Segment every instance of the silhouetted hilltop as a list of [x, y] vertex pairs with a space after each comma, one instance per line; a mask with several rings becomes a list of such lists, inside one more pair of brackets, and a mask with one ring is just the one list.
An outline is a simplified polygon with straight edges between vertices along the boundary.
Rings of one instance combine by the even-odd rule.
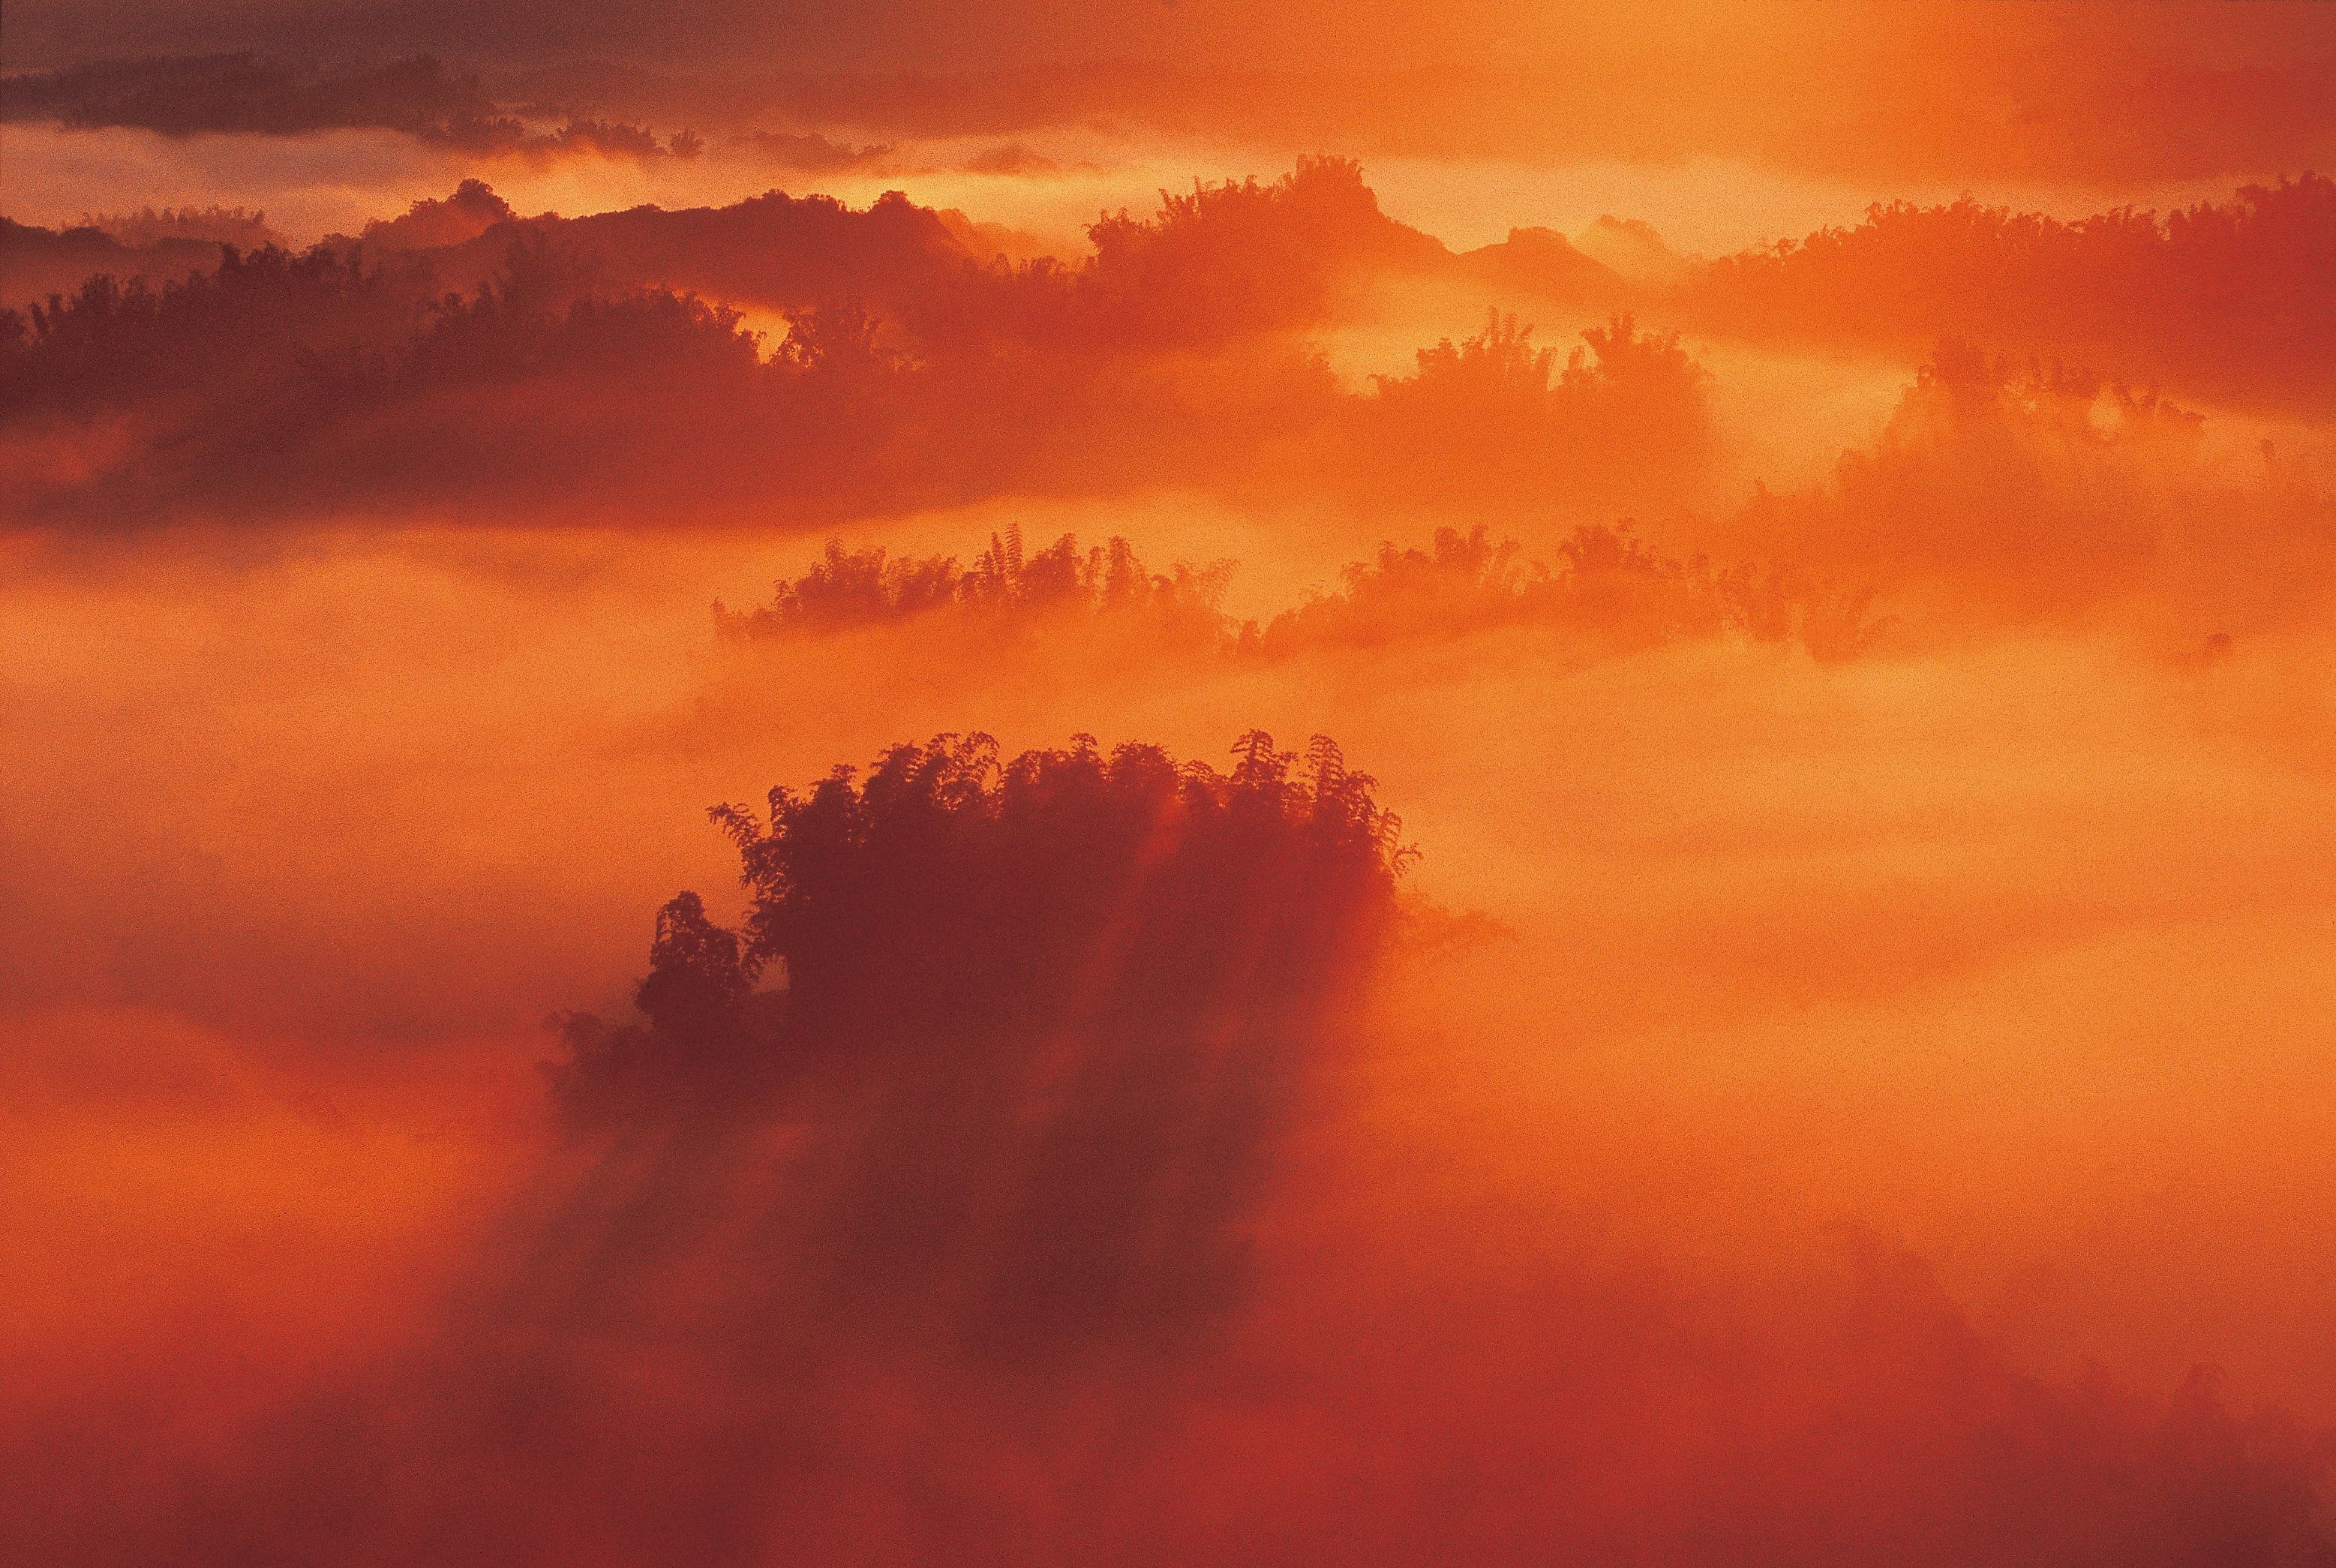
[[394, 219], [368, 221], [361, 232], [359, 242], [385, 250], [443, 250], [472, 241], [497, 225], [511, 221], [517, 216], [509, 204], [481, 180], [464, 180], [447, 198], [417, 200], [406, 212]]
[[1641, 219], [1622, 219], [1610, 214], [1601, 216], [1573, 239], [1572, 244], [1580, 252], [1603, 264], [1633, 286], [1666, 288], [1683, 281], [1692, 268], [1691, 260], [1671, 248], [1651, 225]]
[[140, 242], [127, 242], [100, 227], [87, 223], [58, 231], [0, 218], [0, 308], [77, 292], [86, 279], [102, 273], [124, 281], [140, 278], [154, 283], [180, 279], [217, 266], [222, 254], [219, 242], [203, 239], [160, 236]]
[[191, 205], [157, 209], [150, 205], [134, 211], [92, 216], [85, 214], [77, 227], [96, 228], [134, 249], [174, 239], [233, 245], [247, 251], [284, 241], [268, 223], [264, 212], [212, 204], [199, 209]]
[[[1383, 219], [1352, 164], [1313, 160], [1273, 185], [1227, 184], [1170, 199], [1154, 219], [1106, 219], [1086, 263], [977, 261], [943, 217], [894, 194], [857, 210], [828, 198], [770, 195], [728, 208], [520, 219], [475, 183], [373, 230], [373, 241], [336, 239], [297, 258], [270, 248], [161, 287], [100, 277], [70, 298], [0, 317], [0, 422], [73, 421], [126, 413], [100, 465], [18, 471], [19, 517], [148, 519], [192, 504], [257, 515], [355, 504], [389, 508], [469, 498], [527, 509], [569, 502], [677, 518], [746, 504], [777, 516], [823, 517], [1010, 493], [1103, 494], [1162, 483], [1285, 487], [1302, 480], [1399, 499], [1595, 508], [1692, 493], [1710, 438], [1700, 372], [1672, 337], [1639, 333], [1626, 318], [1593, 331], [1561, 371], [1513, 325], [1423, 354], [1417, 376], [1385, 378], [1362, 396], [1340, 388], [1305, 333], [1333, 316], [1361, 257], [1419, 256], [1424, 240]], [[766, 301], [785, 312], [785, 332], [760, 347], [726, 300]], [[401, 247], [469, 228], [475, 236], [448, 248]]]
[[800, 308], [844, 297], [897, 314], [957, 292], [976, 258], [933, 211], [891, 192], [861, 209], [824, 195], [794, 197], [774, 191], [729, 206], [668, 210], [651, 206], [583, 217], [506, 218], [453, 245], [420, 248], [448, 287], [468, 289], [493, 276], [516, 237], [523, 235], [557, 245], [589, 261], [593, 280], [604, 288], [661, 287], [778, 309]]
[[[1197, 183], [1188, 195], [1164, 191], [1155, 215], [1104, 214], [1089, 230], [1095, 255], [1076, 265], [1041, 258], [998, 265], [1000, 246], [975, 227], [889, 191], [862, 209], [823, 195], [764, 194], [727, 207], [669, 210], [654, 207], [570, 219], [551, 216], [518, 220], [517, 228], [589, 257], [604, 287], [658, 287], [784, 311], [845, 297], [929, 338], [1056, 337], [1148, 349], [1314, 326], [1334, 315], [1342, 286], [1389, 268], [1433, 271], [1452, 261], [1442, 244], [1384, 216], [1353, 161], [1307, 158], [1279, 180]], [[500, 226], [428, 258], [451, 287], [470, 288], [492, 276], [512, 236]]]
[[1505, 240], [1462, 253], [1455, 259], [1458, 271], [1481, 284], [1512, 293], [1531, 293], [1553, 300], [1605, 307], [1620, 307], [1630, 299], [1630, 285], [1614, 268], [1583, 252], [1557, 231], [1544, 228], [1512, 229]]
[[2196, 397], [2320, 414], [2336, 406], [2336, 180], [2310, 174], [2165, 214], [2124, 209], [2070, 221], [1963, 200], [1925, 207], [1903, 201], [1874, 205], [1862, 223], [1711, 261], [1680, 287], [1679, 307], [1704, 328], [1750, 336], [1924, 348], [1941, 337], [1956, 337], [1997, 353], [2043, 354], [2088, 364], [2102, 374], [2176, 386]]
[[817, 132], [753, 131], [731, 135], [726, 145], [758, 156], [774, 167], [811, 175], [853, 171], [871, 171], [886, 166], [897, 150], [890, 143], [859, 146], [835, 142]]
[[1097, 255], [1081, 278], [1105, 314], [1138, 336], [1192, 336], [1187, 316], [1197, 311], [1222, 324], [1215, 335], [1311, 325], [1327, 317], [1342, 284], [1387, 269], [1433, 271], [1447, 267], [1452, 258], [1441, 242], [1385, 216], [1355, 161], [1329, 157], [1300, 158], [1292, 171], [1268, 184], [1251, 180], [1195, 186], [1189, 195], [1162, 191], [1162, 209], [1149, 220], [1108, 214], [1088, 229]]

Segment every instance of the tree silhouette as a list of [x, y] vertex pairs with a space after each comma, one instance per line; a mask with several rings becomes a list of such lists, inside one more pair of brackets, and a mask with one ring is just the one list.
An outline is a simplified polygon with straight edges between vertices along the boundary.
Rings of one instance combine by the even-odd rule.
[[1985, 205], [1969, 197], [1949, 204], [1875, 203], [1862, 222], [1718, 259], [1684, 287], [1678, 302], [1702, 326], [1736, 334], [1795, 340], [1874, 342], [1919, 350], [1944, 337], [1963, 338], [1994, 353], [2040, 353], [2084, 362], [2133, 381], [2166, 380], [2202, 397], [2321, 413], [2336, 404], [2336, 315], [2324, 281], [2336, 263], [2336, 180], [2311, 173], [2164, 214], [2122, 208], [2072, 220]]
[[[809, 1235], [835, 1265], [823, 1284], [861, 1313], [940, 1315], [936, 1329], [972, 1345], [1076, 1342], [1202, 1326], [1242, 1288], [1241, 1221], [1255, 1200], [1317, 1057], [1332, 1048], [1343, 1005], [1393, 919], [1395, 887], [1411, 856], [1397, 820], [1325, 737], [1309, 745], [1305, 767], [1258, 730], [1242, 735], [1229, 774], [1137, 744], [1102, 753], [1091, 737], [1004, 760], [986, 735], [948, 736], [886, 751], [865, 774], [842, 767], [806, 791], [773, 790], [766, 813], [724, 805], [713, 816], [737, 845], [749, 902], [743, 930], [722, 930], [686, 892], [660, 911], [637, 1024], [570, 1017], [553, 1083], [577, 1135], [665, 1145], [792, 1128], [788, 1175], [768, 1222]], [[751, 989], [764, 970], [782, 978], [772, 991]]]
[[1117, 536], [1084, 552], [1068, 532], [1033, 554], [1027, 551], [1018, 523], [1008, 522], [965, 568], [953, 557], [891, 558], [882, 546], [851, 551], [833, 540], [803, 575], [776, 583], [771, 603], [745, 613], [715, 605], [716, 624], [730, 637], [756, 638], [901, 623], [940, 612], [954, 612], [996, 632], [1011, 627], [1108, 620], [1145, 629], [1188, 647], [1212, 647], [1241, 634], [1218, 608], [1234, 569], [1229, 560], [1201, 568], [1180, 562], [1158, 574], [1150, 570], [1127, 540]]

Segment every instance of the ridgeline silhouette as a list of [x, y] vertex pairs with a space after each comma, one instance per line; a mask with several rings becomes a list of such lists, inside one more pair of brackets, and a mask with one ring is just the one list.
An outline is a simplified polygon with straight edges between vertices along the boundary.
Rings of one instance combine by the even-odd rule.
[[[0, 312], [0, 429], [35, 430], [105, 454], [102, 460], [17, 466], [1, 479], [20, 519], [63, 525], [462, 504], [688, 519], [754, 510], [813, 520], [1008, 494], [1099, 495], [1169, 483], [1260, 495], [1319, 485], [1378, 498], [1600, 506], [1698, 483], [1711, 444], [1701, 375], [1673, 340], [1640, 334], [1626, 318], [1594, 332], [1560, 376], [1513, 323], [1423, 355], [1420, 374], [1348, 393], [1299, 333], [1322, 318], [1358, 254], [1403, 248], [1351, 164], [1312, 160], [1279, 182], [1199, 188], [1148, 222], [1105, 219], [1088, 263], [977, 261], [947, 221], [892, 194], [857, 212], [826, 199], [771, 196], [714, 212], [519, 220], [482, 185], [304, 254], [226, 251], [217, 269], [159, 285], [102, 277], [25, 312]], [[704, 299], [777, 303], [790, 326], [766, 355], [732, 307]], [[1484, 461], [1486, 431], [1497, 433], [1501, 462]]]
[[156, 285], [180, 280], [216, 268], [223, 255], [222, 242], [212, 238], [126, 229], [126, 237], [103, 226], [114, 220], [99, 219], [56, 230], [23, 224], [0, 216], [0, 308], [19, 310], [36, 301], [79, 293], [89, 280], [102, 276], [125, 282], [141, 280]]
[[1998, 354], [2059, 355], [2134, 382], [2175, 385], [2191, 396], [2324, 415], [2336, 403], [2336, 180], [2308, 174], [2163, 215], [2125, 208], [2071, 221], [1963, 200], [1949, 204], [1876, 203], [1863, 222], [1718, 259], [1679, 287], [1677, 306], [1701, 327], [1748, 336], [1922, 348], [1942, 337], [1964, 340]]

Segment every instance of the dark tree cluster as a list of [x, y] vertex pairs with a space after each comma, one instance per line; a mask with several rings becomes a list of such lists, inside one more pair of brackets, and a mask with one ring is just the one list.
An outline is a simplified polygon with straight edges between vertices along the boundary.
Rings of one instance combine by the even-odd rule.
[[[1427, 270], [1449, 259], [1443, 245], [1385, 217], [1354, 160], [1302, 157], [1291, 171], [1267, 184], [1251, 180], [1208, 184], [1196, 180], [1190, 193], [1161, 192], [1161, 210], [1151, 219], [1133, 219], [1125, 210], [1104, 216], [1087, 230], [1096, 255], [1079, 278], [1092, 306], [1120, 333], [1139, 341], [1190, 341], [1198, 330], [1231, 335], [1290, 327], [1319, 319], [1345, 278], [1390, 268]], [[1192, 307], [1204, 299], [1209, 308], [1197, 315]]]
[[1413, 375], [1374, 376], [1376, 394], [1356, 409], [1354, 455], [1379, 492], [1419, 499], [1504, 501], [1519, 495], [1565, 494], [1591, 504], [1667, 492], [1702, 472], [1716, 446], [1706, 410], [1707, 377], [1672, 333], [1642, 332], [1629, 313], [1586, 331], [1561, 365], [1556, 350], [1533, 345], [1532, 327], [1494, 311], [1482, 331], [1456, 344], [1448, 338], [1418, 352]]
[[778, 583], [772, 602], [746, 613], [714, 606], [720, 632], [742, 641], [827, 635], [859, 628], [899, 626], [938, 615], [966, 616], [991, 638], [1078, 625], [1108, 627], [1183, 650], [1241, 658], [1289, 658], [1324, 649], [1376, 648], [1469, 636], [1503, 628], [1541, 628], [1618, 653], [1676, 641], [1730, 636], [1802, 647], [1819, 658], [1850, 658], [1871, 650], [1889, 624], [1873, 613], [1873, 594], [1835, 589], [1806, 572], [1782, 567], [1716, 569], [1706, 560], [1669, 557], [1639, 540], [1627, 518], [1619, 526], [1579, 525], [1555, 550], [1556, 565], [1528, 559], [1515, 540], [1494, 541], [1487, 528], [1437, 528], [1426, 550], [1383, 543], [1373, 559], [1347, 565], [1338, 586], [1260, 624], [1234, 618], [1219, 608], [1236, 563], [1152, 570], [1124, 538], [1082, 553], [1073, 534], [1026, 558], [1017, 527], [994, 536], [968, 570], [949, 556], [893, 558], [881, 546], [851, 551], [835, 540], [802, 576]]
[[[103, 276], [129, 287], [141, 280], [152, 287], [216, 268], [221, 260], [228, 223], [171, 223], [178, 214], [164, 213], [150, 225], [134, 215], [127, 219], [86, 218], [77, 225], [54, 230], [0, 217], [0, 308], [23, 309], [27, 303], [76, 295], [89, 280]], [[252, 227], [261, 231], [254, 248], [267, 243], [264, 225], [252, 214]]]
[[1818, 341], [1858, 341], [1925, 346], [1940, 337], [1959, 337], [1995, 350], [2059, 354], [2136, 380], [2170, 382], [2196, 395], [2320, 414], [2336, 402], [2336, 180], [2311, 173], [2163, 215], [2125, 208], [2071, 221], [1962, 200], [1947, 205], [1875, 204], [1863, 222], [1717, 260], [1685, 287], [1679, 303], [1716, 328]]
[[795, 482], [807, 493], [864, 483], [900, 421], [880, 405], [904, 391], [902, 367], [877, 347], [868, 321], [848, 306], [806, 312], [770, 353], [734, 311], [670, 289], [597, 290], [588, 261], [545, 241], [520, 240], [497, 276], [465, 296], [440, 291], [426, 263], [408, 254], [371, 261], [356, 249], [227, 251], [217, 269], [159, 286], [92, 278], [75, 295], [0, 314], [0, 424], [52, 428], [125, 414], [146, 437], [136, 457], [89, 492], [77, 483], [23, 495], [24, 515], [145, 517], [208, 507], [243, 513], [453, 496], [547, 500], [601, 484], [647, 500], [701, 464], [691, 454], [711, 445], [737, 454], [708, 484], [728, 497], [747, 486], [746, 460], [817, 440], [827, 459]]
[[331, 359], [387, 353], [404, 345], [429, 317], [433, 287], [426, 272], [408, 267], [364, 267], [321, 247], [297, 255], [270, 246], [247, 253], [227, 246], [215, 268], [154, 287], [140, 278], [124, 284], [107, 274], [89, 278], [74, 294], [0, 314], [0, 420], [32, 421], [166, 403], [190, 395], [224, 402], [224, 394], [248, 395], [254, 385], [291, 384]]
[[716, 622], [728, 637], [754, 638], [898, 624], [939, 612], [968, 612], [994, 628], [1042, 621], [1140, 616], [1162, 630], [1212, 642], [1226, 631], [1220, 603], [1234, 568], [1228, 560], [1198, 569], [1179, 561], [1163, 573], [1152, 571], [1123, 536], [1082, 552], [1073, 533], [1035, 551], [1027, 551], [1018, 524], [1008, 523], [966, 568], [954, 556], [892, 557], [883, 546], [849, 551], [839, 541], [829, 541], [821, 558], [798, 578], [779, 582], [770, 604], [745, 613], [715, 605]]
[[[1409, 852], [1366, 774], [1348, 770], [1335, 744], [1318, 736], [1301, 761], [1252, 731], [1227, 773], [1134, 743], [1105, 754], [1090, 738], [1005, 760], [987, 735], [949, 736], [888, 750], [866, 774], [843, 766], [808, 790], [773, 789], [764, 813], [725, 804], [712, 814], [738, 847], [750, 904], [743, 932], [714, 928], [696, 894], [682, 893], [660, 913], [650, 972], [637, 998], [647, 1027], [571, 1021], [575, 1058], [561, 1075], [562, 1096], [581, 1115], [614, 1090], [613, 1106], [704, 1106], [773, 1090], [842, 1043], [916, 1050], [924, 1026], [1046, 1028], [1077, 1021], [1202, 1020], [1224, 1008], [1305, 998], [1382, 919]], [[755, 980], [768, 969], [780, 975], [779, 1008], [754, 1018]], [[1231, 963], [1234, 943], [1252, 955]]]
[[1555, 628], [1580, 634], [1615, 652], [1679, 640], [1736, 635], [1764, 642], [1797, 643], [1819, 658], [1852, 657], [1869, 650], [1886, 625], [1871, 614], [1872, 594], [1839, 590], [1790, 568], [1714, 567], [1701, 558], [1685, 561], [1663, 554], [1637, 539], [1627, 519], [1620, 526], [1582, 525], [1558, 547], [1556, 566], [1525, 559], [1515, 541], [1494, 542], [1487, 529], [1438, 529], [1427, 551], [1383, 544], [1373, 560], [1348, 565], [1338, 590], [1282, 613], [1265, 628], [1258, 646], [1269, 656], [1319, 647], [1378, 647], [1418, 638], [1450, 637], [1504, 626]]
[[1241, 1282], [1241, 1222], [1256, 1198], [1317, 1057], [1335, 1047], [1344, 1002], [1394, 918], [1397, 884], [1412, 853], [1365, 776], [1319, 736], [1300, 759], [1251, 732], [1225, 772], [1135, 744], [1104, 752], [1089, 738], [1004, 760], [988, 736], [949, 736], [887, 751], [864, 774], [843, 767], [807, 791], [773, 790], [765, 813], [726, 805], [713, 814], [737, 844], [749, 905], [742, 930], [720, 928], [688, 892], [662, 910], [636, 1023], [571, 1017], [555, 1080], [560, 1105], [579, 1134], [663, 1149], [786, 1128], [772, 1222], [813, 1236], [805, 1255], [838, 1260], [828, 1285], [871, 1313], [936, 1311], [955, 1334], [1065, 1344], [1212, 1315]]

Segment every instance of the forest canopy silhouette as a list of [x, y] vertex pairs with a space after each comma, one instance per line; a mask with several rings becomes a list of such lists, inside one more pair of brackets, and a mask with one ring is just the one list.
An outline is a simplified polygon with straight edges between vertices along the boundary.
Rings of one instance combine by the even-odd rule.
[[[523, 219], [480, 181], [300, 254], [156, 229], [0, 231], [0, 271], [47, 300], [0, 314], [0, 434], [13, 437], [0, 480], [20, 520], [73, 527], [219, 514], [289, 517], [352, 505], [415, 511], [473, 502], [624, 515], [716, 516], [753, 502], [808, 521], [1012, 494], [1093, 494], [1168, 482], [1246, 495], [1305, 485], [1408, 509], [1563, 502], [1583, 521], [1602, 511], [1705, 504], [1718, 452], [1709, 375], [1665, 321], [1750, 342], [1868, 344], [1920, 353], [1948, 338], [2000, 355], [2050, 357], [2130, 385], [2272, 409], [2321, 406], [2336, 215], [2328, 180], [2312, 175], [2161, 216], [2123, 210], [2073, 223], [1974, 204], [1877, 207], [1864, 224], [1709, 262], [1673, 257], [1629, 283], [1554, 238], [1526, 233], [1465, 256], [1384, 215], [1354, 162], [1321, 157], [1272, 181], [1197, 182], [1147, 218], [1103, 214], [1079, 264], [982, 256], [973, 228], [893, 193], [864, 208], [774, 193], [724, 208]], [[1480, 332], [1420, 351], [1414, 369], [1342, 386], [1312, 342], [1389, 281], [1467, 278], [1614, 315], [1563, 355], [1495, 308]], [[784, 325], [757, 343], [740, 311], [776, 313]]]
[[[570, 224], [500, 220], [449, 249], [375, 240], [228, 254], [215, 269], [159, 285], [93, 278], [74, 295], [0, 316], [0, 430], [53, 438], [62, 463], [26, 453], [2, 476], [27, 520], [134, 522], [191, 515], [293, 516], [342, 506], [419, 509], [472, 501], [692, 519], [752, 502], [789, 516], [829, 517], [1009, 493], [1090, 493], [1171, 482], [1254, 491], [1291, 461], [1326, 483], [1403, 491], [1438, 471], [1461, 493], [1562, 495], [1588, 504], [1649, 484], [1692, 483], [1708, 443], [1699, 373], [1673, 339], [1639, 333], [1626, 318], [1592, 332], [1559, 376], [1514, 323], [1497, 321], [1465, 352], [1445, 346], [1368, 394], [1343, 390], [1303, 338], [1353, 265], [1429, 241], [1383, 219], [1354, 164], [1323, 159], [1271, 184], [1228, 183], [1171, 198], [1154, 219], [1105, 217], [1085, 264], [978, 262], [932, 212], [891, 196], [856, 212], [827, 199], [772, 196], [718, 212], [623, 214]], [[1468, 447], [1423, 472], [1423, 453], [1471, 414], [1496, 424], [1507, 463], [1487, 468]], [[784, 337], [766, 346], [731, 305], [680, 288], [701, 284], [787, 311]], [[406, 215], [418, 229], [493, 210], [482, 188]], [[446, 289], [441, 268], [478, 269], [492, 251], [495, 269], [467, 293]]]
[[2336, 407], [2336, 304], [2326, 279], [2336, 270], [2336, 180], [2307, 173], [2162, 214], [2123, 208], [2071, 222], [1964, 198], [1952, 204], [1875, 203], [1862, 223], [1717, 259], [1680, 287], [1682, 314], [1712, 330], [1804, 342], [1862, 342], [1920, 347], [1947, 336], [1998, 353], [2057, 356], [2141, 384], [2165, 384], [2203, 399], [2324, 415]]

